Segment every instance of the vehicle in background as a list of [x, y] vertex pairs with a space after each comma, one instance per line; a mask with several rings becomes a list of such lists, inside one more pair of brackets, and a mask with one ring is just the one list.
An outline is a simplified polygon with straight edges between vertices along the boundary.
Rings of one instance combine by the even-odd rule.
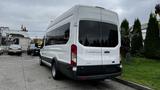
[[30, 44], [30, 45], [27, 50], [27, 54], [30, 55], [34, 56], [35, 55], [39, 55], [40, 49], [40, 47], [36, 47], [35, 44]]
[[4, 49], [1, 45], [0, 48], [0, 55], [4, 53]]
[[55, 79], [59, 79], [61, 75], [60, 76], [61, 73], [65, 75], [70, 78], [77, 80], [98, 79], [103, 79], [116, 77], [121, 75], [121, 71], [122, 67], [120, 59], [120, 32], [118, 28], [119, 25], [118, 14], [109, 10], [100, 7], [84, 6], [79, 5], [74, 7], [53, 21], [49, 26], [45, 35], [45, 45], [40, 51], [40, 65], [46, 64], [47, 65], [51, 66], [51, 70], [52, 76]]
[[22, 47], [20, 45], [16, 44], [11, 44], [8, 48], [8, 55], [12, 54], [16, 54], [20, 56], [21, 54], [22, 56]]

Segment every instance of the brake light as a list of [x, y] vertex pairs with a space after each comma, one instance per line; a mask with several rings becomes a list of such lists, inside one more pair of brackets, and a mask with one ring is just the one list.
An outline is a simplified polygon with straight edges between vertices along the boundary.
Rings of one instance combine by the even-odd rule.
[[72, 44], [71, 47], [71, 60], [70, 64], [73, 66], [76, 66], [77, 64], [77, 46], [74, 44]]

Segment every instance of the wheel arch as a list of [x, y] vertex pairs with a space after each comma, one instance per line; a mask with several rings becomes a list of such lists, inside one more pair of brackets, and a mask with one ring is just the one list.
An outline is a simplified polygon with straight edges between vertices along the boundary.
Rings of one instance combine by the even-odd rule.
[[58, 61], [56, 57], [53, 57], [51, 63], [52, 66], [55, 62], [56, 65]]
[[55, 57], [53, 57], [51, 62], [51, 66], [52, 68], [53, 64], [55, 64], [58, 71], [60, 71], [60, 67], [58, 61], [59, 60]]

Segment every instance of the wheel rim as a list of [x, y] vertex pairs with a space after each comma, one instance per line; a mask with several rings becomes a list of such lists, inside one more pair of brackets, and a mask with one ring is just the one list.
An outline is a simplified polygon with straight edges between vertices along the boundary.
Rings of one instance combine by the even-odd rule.
[[55, 70], [55, 67], [53, 65], [52, 67], [52, 74], [54, 78], [56, 74]]

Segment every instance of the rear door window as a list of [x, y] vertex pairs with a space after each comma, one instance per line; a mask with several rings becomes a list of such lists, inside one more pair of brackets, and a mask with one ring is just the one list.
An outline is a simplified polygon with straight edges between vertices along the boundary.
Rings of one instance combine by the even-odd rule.
[[105, 23], [102, 22], [101, 25], [102, 38], [101, 45], [103, 47], [113, 47], [117, 46], [118, 42], [118, 33], [117, 26], [113, 24]]
[[82, 45], [86, 46], [99, 47], [115, 47], [118, 43], [118, 34], [117, 25], [112, 24], [108, 23], [100, 22], [96, 21], [82, 20], [79, 23], [79, 41]]
[[92, 21], [82, 20], [81, 22], [80, 20], [79, 27], [80, 25], [79, 30], [79, 41], [82, 45], [87, 46], [91, 46], [100, 47], [100, 33], [101, 35], [100, 30], [100, 23], [96, 21]]

